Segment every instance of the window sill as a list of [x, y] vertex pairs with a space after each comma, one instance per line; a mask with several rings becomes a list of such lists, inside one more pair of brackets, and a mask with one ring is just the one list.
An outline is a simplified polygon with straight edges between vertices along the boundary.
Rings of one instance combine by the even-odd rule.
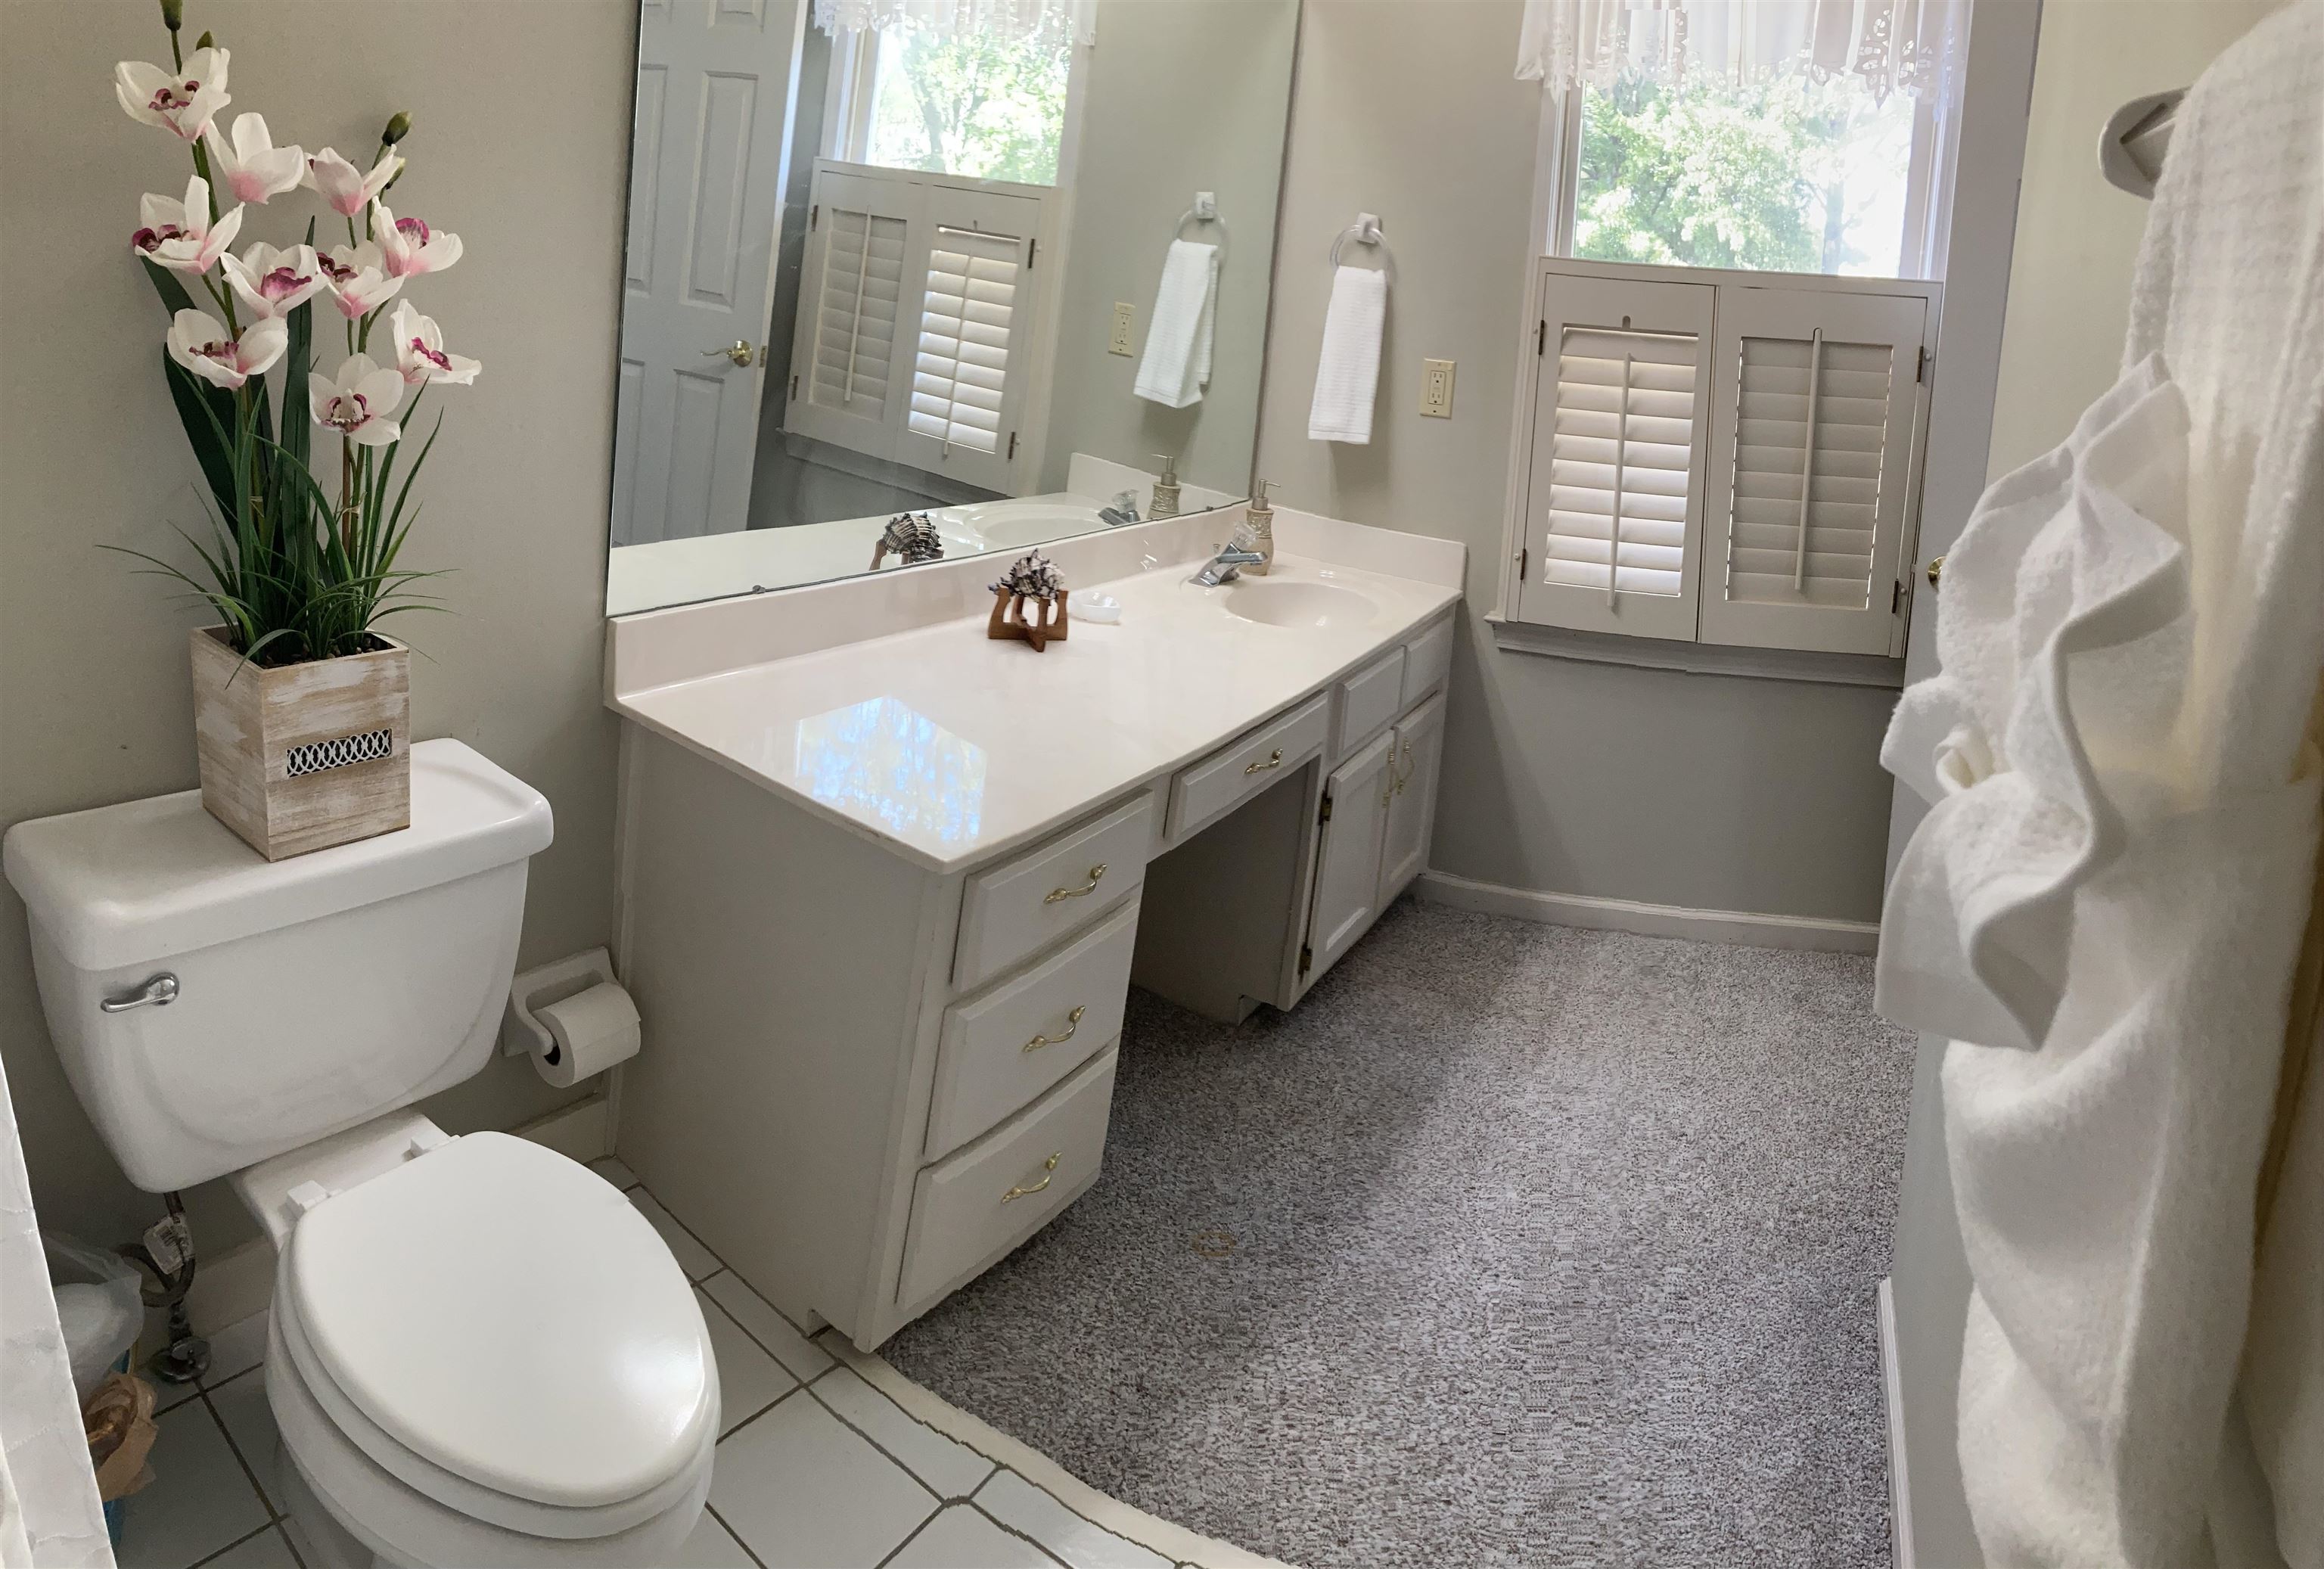
[[1904, 660], [1885, 657], [1710, 644], [1578, 631], [1511, 620], [1496, 614], [1485, 618], [1501, 651], [1704, 675], [1900, 689], [1904, 684]]

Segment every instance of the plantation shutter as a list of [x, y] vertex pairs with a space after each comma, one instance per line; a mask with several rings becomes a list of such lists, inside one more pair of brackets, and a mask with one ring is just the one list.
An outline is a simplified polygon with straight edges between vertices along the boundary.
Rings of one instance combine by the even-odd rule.
[[1705, 285], [1633, 281], [1545, 272], [1537, 347], [1542, 357], [1528, 488], [1526, 555], [1516, 610], [1519, 619], [1583, 630], [1684, 640], [1694, 638], [1714, 290]]
[[892, 457], [907, 391], [899, 346], [912, 329], [920, 300], [905, 286], [913, 247], [912, 214], [920, 196], [914, 187], [820, 170], [816, 179], [807, 269], [802, 288], [788, 428], [872, 456]]
[[1705, 642], [1885, 655], [1892, 652], [1901, 623], [1897, 568], [1912, 515], [1912, 469], [1923, 406], [1919, 373], [1928, 304], [1921, 298], [1738, 286], [1722, 290], [1717, 340], [1709, 536], [1700, 633]]
[[1013, 441], [1026, 374], [1024, 337], [1029, 324], [1029, 263], [1040, 218], [1040, 203], [1025, 198], [939, 189], [930, 191], [921, 305], [906, 430], [905, 461], [995, 490], [1010, 488]]

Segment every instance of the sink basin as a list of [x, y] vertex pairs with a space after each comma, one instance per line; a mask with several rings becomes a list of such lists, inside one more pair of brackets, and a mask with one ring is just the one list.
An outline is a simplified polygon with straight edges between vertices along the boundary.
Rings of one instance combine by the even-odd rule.
[[1229, 614], [1250, 622], [1285, 627], [1360, 626], [1373, 619], [1379, 608], [1371, 599], [1351, 589], [1328, 584], [1245, 578], [1231, 581], [1220, 596], [1221, 606]]

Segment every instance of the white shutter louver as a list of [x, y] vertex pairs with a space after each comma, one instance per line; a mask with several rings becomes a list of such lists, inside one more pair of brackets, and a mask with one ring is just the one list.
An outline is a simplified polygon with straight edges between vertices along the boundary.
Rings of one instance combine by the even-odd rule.
[[1694, 440], [1694, 387], [1700, 343], [1693, 335], [1667, 335], [1568, 326], [1563, 329], [1556, 365], [1556, 408], [1542, 577], [1547, 582], [1602, 589], [1611, 604], [1616, 591], [1675, 596], [1682, 593], [1688, 503]]
[[996, 453], [1001, 441], [1003, 396], [1017, 319], [1022, 238], [939, 226], [931, 242], [908, 425], [914, 433], [982, 453]]
[[877, 422], [884, 418], [901, 308], [908, 224], [900, 217], [832, 206], [821, 214], [826, 235], [820, 288], [815, 301], [814, 353], [807, 395], [809, 401]]
[[1712, 502], [1711, 571], [1702, 596], [1702, 639], [1706, 641], [1881, 654], [1890, 652], [1895, 624], [1894, 583], [1909, 512], [1910, 465], [1918, 411], [1914, 371], [1927, 308], [1916, 298], [1751, 288], [1721, 301]]
[[1707, 401], [1707, 356], [1713, 320], [1713, 290], [1702, 285], [1640, 282], [1549, 272], [1544, 276], [1544, 316], [1526, 536], [1528, 565], [1521, 582], [1518, 614], [1526, 620], [1586, 630], [1678, 639], [1692, 638]]

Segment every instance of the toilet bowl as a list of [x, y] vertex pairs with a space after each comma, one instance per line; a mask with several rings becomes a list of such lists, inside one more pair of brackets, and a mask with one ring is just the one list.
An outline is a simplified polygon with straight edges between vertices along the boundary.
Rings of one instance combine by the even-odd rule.
[[[572, 1160], [527, 1140], [489, 1132], [447, 1140], [423, 1119], [400, 1112], [310, 1150], [295, 1151], [235, 1178], [237, 1190], [269, 1221], [282, 1227], [265, 1373], [290, 1489], [311, 1494], [338, 1531], [309, 1533], [330, 1567], [599, 1564], [613, 1569], [662, 1564], [694, 1525], [707, 1490], [719, 1417], [715, 1363], [695, 1294], [661, 1238], [615, 1188]], [[387, 1168], [334, 1192], [322, 1179], [386, 1161]]]
[[197, 791], [15, 825], [0, 845], [0, 863], [27, 905], [42, 1005], [68, 1077], [108, 1148], [140, 1187], [163, 1193], [226, 1176], [278, 1251], [264, 1386], [282, 1438], [279, 1481], [322, 1569], [649, 1568], [670, 1563], [704, 1507], [720, 1418], [715, 1361], [696, 1294], [659, 1235], [613, 1186], [561, 1153], [504, 1133], [447, 1136], [410, 1103], [475, 1075], [491, 1059], [515, 959], [529, 859], [551, 840], [547, 801], [456, 741], [412, 745], [410, 828], [269, 863], [204, 812]]

